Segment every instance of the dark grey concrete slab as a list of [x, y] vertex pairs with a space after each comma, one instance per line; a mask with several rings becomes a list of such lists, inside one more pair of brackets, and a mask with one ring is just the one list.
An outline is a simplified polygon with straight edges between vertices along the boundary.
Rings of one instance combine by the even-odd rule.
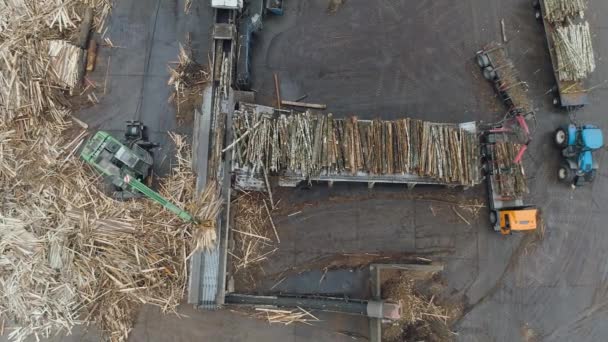
[[[470, 53], [476, 51], [485, 40], [480, 39], [491, 29], [482, 25], [490, 21], [490, 17], [477, 11], [473, 2], [435, 1], [412, 2], [404, 1], [349, 1], [334, 16], [326, 13], [327, 1], [316, 0], [287, 4], [285, 17], [268, 19], [256, 43], [254, 58], [254, 85], [262, 102], [271, 103], [274, 96], [272, 72], [277, 72], [281, 79], [283, 99], [294, 99], [308, 93], [307, 102], [328, 103], [328, 110], [338, 114], [355, 114], [365, 117], [381, 116], [387, 118], [401, 116], [407, 114], [431, 120], [456, 122], [466, 118], [470, 120], [479, 119], [484, 109], [480, 103], [483, 99], [478, 96], [478, 72], [470, 62]], [[491, 94], [490, 89], [483, 89], [486, 96]]]
[[[529, 340], [531, 335], [542, 341], [595, 341], [604, 339], [607, 329], [601, 321], [606, 319], [606, 265], [602, 262], [607, 256], [605, 223], [608, 218], [605, 210], [606, 192], [606, 171], [601, 171], [593, 187], [580, 188], [573, 190], [556, 182], [555, 171], [559, 162], [559, 156], [550, 139], [552, 130], [559, 124], [568, 123], [570, 118], [578, 122], [593, 122], [606, 129], [607, 119], [604, 112], [606, 89], [602, 86], [591, 93], [592, 105], [570, 115], [556, 111], [547, 104], [549, 97], [542, 95], [553, 83], [547, 51], [539, 48], [543, 43], [540, 29], [532, 27], [522, 29], [536, 35], [515, 35], [523, 37], [517, 43], [532, 50], [528, 55], [535, 61], [522, 61], [518, 63], [528, 70], [537, 69], [529, 80], [533, 93], [540, 108], [539, 115], [540, 126], [530, 153], [526, 157], [534, 201], [542, 207], [547, 227], [545, 238], [541, 243], [529, 247], [520, 254], [511, 256], [510, 265], [499, 282], [477, 301], [458, 326], [461, 341], [510, 341], [514, 339]], [[592, 26], [598, 68], [589, 81], [589, 86], [600, 85], [607, 78], [608, 70], [603, 62], [607, 52], [606, 48], [608, 41], [600, 20], [608, 10], [608, 4], [601, 2], [593, 2], [587, 17]], [[600, 152], [597, 157], [605, 170], [605, 153]], [[508, 7], [501, 4], [502, 9], [508, 12]], [[483, 293], [480, 287], [478, 293]]]
[[[608, 332], [608, 297], [607, 236], [606, 232], [608, 176], [605, 153], [598, 155], [603, 166], [594, 186], [572, 190], [556, 182], [555, 171], [560, 159], [549, 137], [555, 126], [569, 122], [568, 114], [552, 109], [547, 91], [554, 81], [541, 27], [535, 21], [528, 0], [416, 1], [350, 0], [332, 17], [325, 12], [326, 0], [285, 1], [286, 16], [269, 18], [255, 43], [254, 86], [262, 103], [272, 104], [274, 89], [271, 72], [279, 72], [283, 98], [291, 100], [308, 93], [306, 101], [326, 103], [334, 114], [390, 118], [404, 115], [438, 121], [496, 120], [504, 110], [472, 63], [473, 53], [486, 42], [500, 39], [500, 18], [505, 20], [510, 52], [524, 80], [530, 84], [530, 93], [537, 107], [540, 126], [524, 160], [532, 192], [529, 200], [543, 209], [547, 230], [543, 241], [521, 249], [522, 236], [503, 237], [490, 231], [483, 213], [468, 226], [450, 213], [451, 209], [437, 205], [432, 213], [427, 202], [394, 198], [394, 194], [407, 191], [399, 187], [376, 187], [371, 194], [364, 185], [347, 185], [294, 192], [288, 197], [290, 205], [311, 203], [296, 217], [277, 217], [275, 222], [283, 243], [267, 267], [269, 274], [327, 253], [387, 250], [426, 253], [446, 264], [447, 291], [465, 299], [465, 315], [455, 326], [460, 341], [533, 341], [532, 336], [544, 341], [602, 341]], [[194, 2], [194, 16], [173, 21], [172, 17], [163, 19], [153, 34], [155, 13], [180, 16], [181, 1], [121, 1], [117, 3], [109, 33], [115, 45], [131, 47], [111, 50], [112, 56], [108, 92], [100, 105], [85, 112], [83, 117], [94, 126], [120, 130], [124, 119], [147, 114], [158, 132], [171, 126], [172, 113], [162, 123], [159, 115], [168, 115], [158, 99], [151, 99], [144, 113], [139, 98], [165, 97], [162, 59], [176, 57], [181, 25], [194, 25], [201, 36], [211, 26], [202, 2]], [[327, 316], [327, 323], [317, 328], [272, 326], [228, 312], [198, 313], [185, 306], [179, 310], [189, 317], [160, 316], [154, 309], [146, 309], [140, 317], [131, 340], [334, 341], [348, 340], [328, 330], [345, 330], [368, 334], [365, 320], [344, 316]], [[598, 69], [589, 82], [593, 86], [608, 80], [608, 35], [603, 21], [608, 11], [607, 2], [593, 1], [587, 17], [592, 25]], [[590, 121], [608, 128], [606, 89], [604, 85], [591, 92], [592, 105], [572, 115], [577, 121]], [[146, 69], [146, 54], [152, 46], [165, 51], [152, 53], [149, 64], [159, 69]], [[467, 197], [484, 198], [483, 187], [467, 190]], [[425, 195], [444, 190], [417, 187], [412, 194]], [[108, 52], [102, 48], [98, 66], [102, 76]], [[361, 198], [342, 203], [336, 197]], [[205, 45], [202, 38], [192, 42]]]
[[345, 269], [329, 271], [315, 270], [297, 275], [289, 276], [276, 285], [272, 284], [274, 293], [284, 293], [291, 294], [295, 293], [302, 294], [306, 294], [323, 295], [337, 297], [345, 297], [363, 299], [369, 298], [371, 292], [369, 284], [371, 275], [368, 268], [353, 270]]
[[183, 13], [184, 0], [166, 0], [144, 1], [128, 0], [116, 2], [109, 23], [106, 35], [116, 47], [102, 47], [99, 52], [96, 71], [88, 78], [97, 85], [96, 94], [100, 101], [98, 105], [85, 109], [78, 115], [93, 128], [108, 130], [117, 135], [122, 134], [126, 120], [139, 120], [148, 126], [151, 140], [161, 144], [161, 148], [156, 151], [155, 157], [159, 163], [155, 164], [155, 173], [164, 174], [169, 168], [172, 149], [167, 134], [170, 131], [191, 135], [193, 127], [178, 127], [175, 118], [175, 106], [168, 102], [171, 90], [167, 83], [169, 77], [168, 64], [177, 60], [179, 44], [185, 42], [187, 33], [191, 33], [192, 45], [199, 63], [207, 63], [213, 12], [207, 3], [193, 2], [190, 15]]
[[182, 306], [179, 311], [185, 316], [179, 317], [162, 315], [157, 309], [149, 307], [143, 310], [139, 317], [138, 323], [129, 340], [134, 341], [240, 341], [331, 341], [341, 342], [353, 341], [353, 339], [334, 330], [333, 326], [346, 326], [353, 332], [360, 333], [361, 327], [367, 325], [366, 321], [356, 317], [343, 315], [339, 316], [319, 314], [321, 321], [313, 327], [298, 325], [270, 325], [263, 320], [251, 318], [242, 314], [232, 312], [228, 310], [202, 313], [194, 310], [189, 306]]
[[[509, 51], [524, 80], [530, 84], [530, 95], [538, 109], [539, 127], [524, 161], [532, 190], [529, 201], [542, 207], [547, 228], [544, 241], [525, 246], [523, 236], [502, 237], [489, 230], [484, 214], [467, 225], [450, 215], [450, 208], [435, 208], [433, 217], [426, 202], [398, 200], [364, 200], [342, 204], [332, 202], [332, 196], [356, 196], [367, 191], [365, 187], [348, 186], [291, 194], [287, 203], [311, 202], [300, 214], [304, 219], [280, 218], [276, 220], [284, 244], [269, 268], [297, 262], [329, 251], [362, 252], [380, 249], [430, 253], [447, 264], [444, 273], [450, 292], [465, 299], [465, 314], [455, 327], [462, 341], [498, 341], [529, 340], [533, 337], [554, 341], [572, 340], [593, 341], [601, 339], [607, 328], [597, 323], [606, 318], [606, 266], [602, 265], [607, 255], [605, 232], [606, 171], [601, 171], [594, 186], [574, 190], [557, 183], [555, 175], [560, 153], [552, 146], [551, 134], [555, 127], [572, 119], [578, 122], [595, 122], [606, 129], [605, 100], [608, 70], [602, 62], [608, 52], [608, 40], [601, 19], [608, 10], [607, 3], [593, 3], [587, 16], [593, 28], [598, 69], [589, 82], [590, 86], [601, 85], [591, 93], [592, 105], [572, 115], [554, 109], [547, 94], [554, 81], [542, 28], [534, 19], [529, 0], [456, 2], [450, 1], [349, 1], [332, 17], [325, 13], [326, 1], [317, 0], [297, 3], [287, 7], [286, 17], [269, 19], [257, 41], [254, 59], [254, 85], [262, 102], [271, 104], [274, 96], [272, 72], [280, 74], [282, 97], [291, 100], [308, 93], [307, 102], [327, 103], [331, 112], [389, 119], [404, 115], [438, 121], [496, 120], [504, 111], [470, 59], [485, 42], [501, 39], [500, 20], [504, 18]], [[484, 188], [468, 190], [483, 199]], [[377, 188], [372, 191], [379, 194], [393, 193], [385, 188]], [[415, 194], [427, 194], [427, 188], [413, 190]], [[601, 153], [597, 156], [603, 165], [607, 158]], [[401, 215], [408, 218], [400, 228]]]

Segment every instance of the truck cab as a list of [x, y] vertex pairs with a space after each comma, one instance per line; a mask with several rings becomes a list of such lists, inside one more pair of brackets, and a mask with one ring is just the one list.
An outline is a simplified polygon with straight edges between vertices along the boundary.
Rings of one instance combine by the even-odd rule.
[[504, 208], [492, 211], [490, 219], [495, 227], [495, 230], [499, 230], [504, 235], [510, 235], [513, 231], [520, 232], [529, 232], [537, 230], [537, 220], [538, 210], [533, 207], [515, 207], [513, 208]]
[[494, 231], [499, 232], [503, 235], [509, 235], [513, 232], [533, 232], [538, 228], [537, 219], [539, 212], [536, 207], [524, 204], [523, 195], [513, 195], [507, 196], [500, 193], [498, 184], [500, 177], [508, 177], [509, 173], [497, 168], [494, 144], [508, 138], [508, 137], [500, 133], [490, 133], [482, 134], [482, 154], [484, 161], [484, 169], [487, 187], [490, 223]]

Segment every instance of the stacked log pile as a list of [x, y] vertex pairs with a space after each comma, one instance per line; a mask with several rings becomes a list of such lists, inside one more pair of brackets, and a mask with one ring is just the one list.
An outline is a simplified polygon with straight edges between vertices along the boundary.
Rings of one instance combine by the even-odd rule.
[[70, 88], [76, 87], [78, 82], [81, 78], [81, 74], [85, 70], [81, 70], [80, 65], [81, 61], [84, 56], [84, 50], [68, 42], [61, 40], [52, 40], [48, 42], [48, 46], [51, 70], [56, 78], [56, 82]]
[[523, 166], [520, 162], [519, 164], [513, 162], [521, 147], [521, 145], [508, 142], [497, 142], [494, 146], [495, 151], [494, 158], [494, 175], [499, 195], [505, 197], [520, 197], [521, 195], [528, 194], [529, 192]]
[[80, 25], [89, 7], [94, 9], [93, 29], [101, 30], [111, 7], [110, 0], [83, 0], [71, 1], [63, 0], [49, 1], [27, 0], [0, 1], [0, 83], [0, 125], [7, 123], [16, 123], [23, 132], [46, 117], [65, 117], [68, 104], [67, 97], [75, 85], [79, 75], [78, 64], [82, 62], [82, 50], [70, 43], [78, 40]]
[[544, 17], [555, 27], [550, 33], [553, 39], [555, 52], [557, 59], [557, 72], [560, 81], [579, 81], [585, 79], [595, 70], [596, 66], [590, 31], [589, 23], [583, 19], [586, 10], [588, 6], [588, 0], [544, 0], [543, 5]]
[[582, 17], [584, 12], [587, 8], [588, 4], [588, 0], [544, 0], [543, 3], [545, 16], [549, 21], [554, 22], [560, 22], [570, 17], [578, 16]]
[[[125, 341], [134, 323], [137, 309], [145, 303], [158, 306], [165, 312], [175, 312], [187, 289], [187, 259], [194, 248], [206, 248], [215, 242], [209, 226], [195, 227], [185, 223], [153, 202], [144, 200], [116, 201], [99, 188], [103, 181], [97, 173], [78, 159], [78, 150], [89, 133], [72, 123], [70, 104], [68, 97], [74, 86], [75, 49], [67, 41], [76, 41], [87, 7], [94, 7], [93, 28], [100, 31], [111, 7], [108, 0], [12, 0], [0, 2], [0, 152], [0, 191], [2, 195], [0, 214], [0, 318], [10, 340], [23, 341], [71, 331], [75, 325], [95, 323], [110, 341]], [[193, 198], [195, 177], [190, 170], [190, 151], [183, 138], [173, 135], [179, 162], [168, 179], [161, 180], [161, 194], [205, 220], [213, 216], [220, 200], [212, 187], [202, 198]]]
[[580, 24], [571, 24], [556, 27], [553, 36], [557, 59], [559, 79], [562, 81], [576, 81], [584, 79], [595, 70], [596, 66], [589, 25], [588, 21]]
[[243, 111], [235, 114], [233, 122], [233, 130], [236, 143], [233, 151], [235, 169], [249, 169], [254, 175], [266, 168], [271, 172], [296, 174], [308, 179], [323, 174], [403, 175], [408, 174], [431, 178], [449, 184], [474, 185], [480, 182], [478, 142], [476, 134], [468, 132], [455, 125], [433, 123], [409, 118], [391, 121], [376, 120], [363, 122], [356, 117], [337, 119], [330, 115], [314, 114], [310, 112], [290, 115], [272, 116]]
[[[126, 341], [139, 307], [146, 303], [160, 307], [165, 312], [174, 312], [185, 294], [187, 283], [187, 258], [194, 249], [210, 247], [214, 242], [214, 227], [189, 225], [151, 201], [142, 200], [123, 202], [114, 200], [98, 187], [102, 182], [98, 174], [73, 154], [86, 135], [84, 131], [71, 140], [61, 139], [60, 128], [47, 125], [36, 143], [20, 139], [16, 131], [3, 132], [0, 136], [0, 188], [3, 194], [3, 205], [0, 211], [0, 285], [3, 295], [0, 299], [0, 311], [5, 319], [15, 323], [8, 331], [10, 340], [22, 341], [33, 335], [39, 337], [71, 330], [75, 325], [95, 322], [111, 341]], [[169, 177], [161, 180], [161, 194], [205, 219], [205, 213], [216, 211], [218, 198], [211, 187], [202, 198], [193, 198], [195, 177], [178, 163]], [[178, 159], [188, 164], [191, 157], [182, 152], [190, 150], [182, 145]]]

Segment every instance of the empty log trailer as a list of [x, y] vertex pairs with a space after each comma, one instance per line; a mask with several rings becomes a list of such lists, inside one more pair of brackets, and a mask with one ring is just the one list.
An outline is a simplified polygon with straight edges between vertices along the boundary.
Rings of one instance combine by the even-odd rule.
[[330, 185], [336, 182], [355, 182], [366, 183], [371, 187], [377, 183], [405, 184], [411, 187], [421, 184], [470, 187], [482, 183], [477, 122], [457, 124], [435, 123], [406, 118], [392, 121], [372, 120], [359, 120], [355, 117], [341, 119], [333, 118], [331, 114], [295, 113], [264, 106], [240, 103], [240, 108], [233, 115], [233, 143], [229, 146], [232, 156], [233, 185], [237, 188], [262, 191], [266, 186], [265, 178], [271, 174], [278, 177], [280, 186], [294, 187], [303, 182], [326, 182]]
[[512, 61], [509, 57], [505, 46], [499, 43], [492, 42], [476, 53], [476, 61], [482, 72], [483, 77], [490, 82], [491, 82], [497, 94], [506, 107], [509, 113], [519, 113], [523, 115], [534, 115], [534, 111], [533, 106], [527, 94], [528, 86], [526, 82], [522, 81]]

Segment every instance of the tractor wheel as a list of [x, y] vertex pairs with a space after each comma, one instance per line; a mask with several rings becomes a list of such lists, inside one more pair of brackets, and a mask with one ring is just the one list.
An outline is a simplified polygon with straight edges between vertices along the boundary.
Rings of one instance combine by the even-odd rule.
[[489, 66], [488, 66], [483, 69], [483, 77], [487, 80], [492, 81], [496, 79], [497, 78], [497, 74], [493, 67]]
[[490, 65], [490, 61], [488, 55], [484, 53], [481, 53], [477, 55], [477, 63], [481, 69], [488, 67]]
[[591, 183], [595, 180], [596, 176], [596, 170], [594, 169], [592, 170], [586, 174], [585, 174], [584, 178], [586, 182]]
[[498, 216], [497, 211], [493, 210], [491, 210], [489, 214], [489, 219], [492, 226], [495, 226], [497, 224], [498, 220]]
[[561, 164], [558, 170], [558, 179], [563, 182], [566, 183], [572, 183], [574, 180], [575, 174], [570, 168], [567, 164]]
[[555, 131], [554, 136], [554, 141], [557, 146], [561, 148], [565, 148], [568, 144], [569, 136], [567, 131], [563, 128], [559, 128]]

